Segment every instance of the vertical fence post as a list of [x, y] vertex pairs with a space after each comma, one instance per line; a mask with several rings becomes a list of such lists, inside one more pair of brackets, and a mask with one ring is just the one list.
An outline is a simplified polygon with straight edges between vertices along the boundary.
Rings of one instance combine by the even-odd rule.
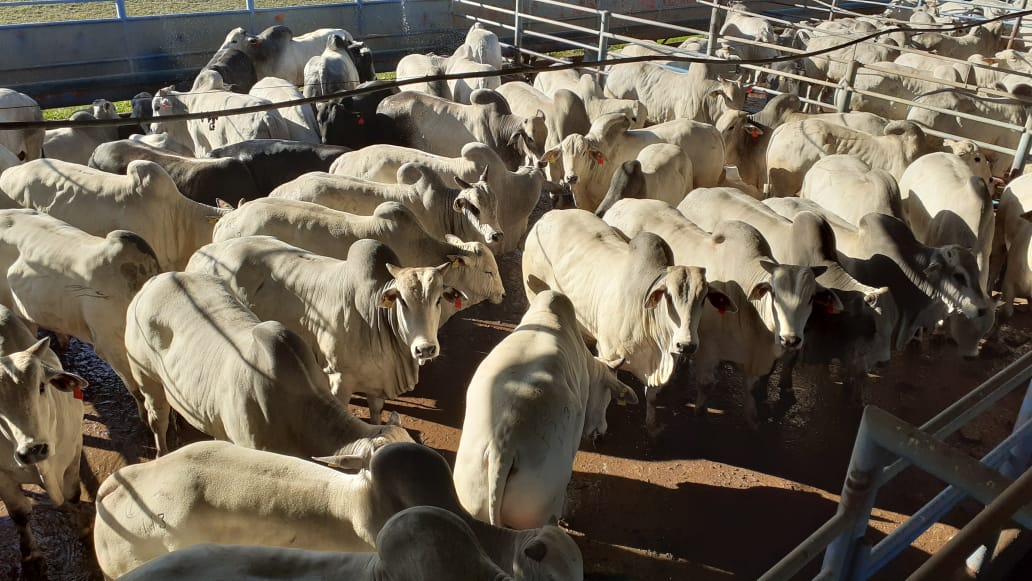
[[127, 18], [126, 9], [124, 0], [115, 0], [116, 16], [118, 20], [123, 21]]
[[834, 21], [835, 12], [837, 9], [837, 0], [832, 0], [829, 9], [829, 14], [828, 21]]
[[[606, 60], [608, 55], [608, 46], [609, 40], [608, 36], [610, 24], [611, 11], [602, 9], [599, 13], [600, 20], [599, 29], [599, 39], [597, 51], [597, 60], [601, 62]], [[602, 72], [604, 65], [600, 64], [597, 69]]]
[[255, 31], [255, 0], [245, 0], [245, 7], [249, 14], [249, 31]]
[[[1016, 443], [1009, 452], [1005, 461], [1001, 464], [999, 472], [1008, 478], [1017, 479], [1029, 466], [1032, 449], [1032, 439], [1026, 437], [1025, 439]], [[998, 533], [990, 542], [981, 546], [967, 558], [966, 562], [968, 570], [976, 572], [979, 579], [988, 574], [992, 567], [994, 555], [1002, 539], [1006, 546], [1008, 539], [1002, 538]], [[1027, 422], [1032, 416], [1032, 380], [1028, 386], [1015, 423], [1015, 429]]]
[[1016, 150], [1011, 170], [1011, 177], [1021, 175], [1024, 168], [1029, 151], [1030, 144], [1032, 144], [1032, 115], [1030, 115], [1025, 123], [1025, 127]]
[[714, 55], [719, 34], [720, 10], [715, 4], [711, 11], [711, 17], [709, 25], [706, 53], [707, 57], [712, 57]]
[[881, 472], [889, 456], [875, 441], [870, 433], [868, 412], [865, 410], [856, 438], [839, 505], [838, 512], [848, 515], [849, 524], [837, 538], [828, 545], [823, 561], [821, 573], [831, 579], [840, 580], [850, 579], [854, 570], [861, 542], [866, 532], [875, 501], [877, 491], [881, 485]]
[[[1019, 31], [1022, 26], [1022, 17], [1018, 17], [1012, 26], [1012, 31], [1008, 39], [1006, 47], [1007, 50], [1010, 50], [1015, 39]], [[1027, 9], [1027, 0], [1023, 0], [1021, 10], [1024, 11]]]
[[514, 10], [514, 39], [513, 43], [515, 51], [515, 63], [518, 65], [522, 64], [523, 36], [524, 28], [524, 21], [523, 14], [525, 10], [525, 2], [528, 0], [516, 0]]
[[838, 112], [843, 113], [849, 112], [851, 101], [852, 91], [859, 65], [859, 61], [853, 60], [849, 63], [846, 75], [840, 84], [836, 97], [836, 108]]

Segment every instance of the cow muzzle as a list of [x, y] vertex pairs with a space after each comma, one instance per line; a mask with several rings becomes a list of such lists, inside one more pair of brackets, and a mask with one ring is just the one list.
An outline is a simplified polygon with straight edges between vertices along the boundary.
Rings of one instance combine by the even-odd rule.
[[575, 175], [564, 176], [564, 182], [568, 185], [575, 185], [578, 181], [578, 177], [579, 176]]
[[16, 459], [19, 463], [26, 466], [35, 464], [49, 458], [49, 445], [45, 443], [36, 443], [23, 445], [18, 448], [15, 453]]
[[413, 357], [417, 359], [419, 365], [421, 366], [436, 357], [438, 352], [438, 346], [431, 343], [424, 343], [412, 347]]
[[698, 345], [693, 342], [677, 342], [674, 349], [673, 354], [677, 356], [689, 356], [695, 353], [698, 349]]
[[784, 348], [791, 350], [799, 349], [802, 343], [802, 339], [795, 335], [782, 335], [780, 338], [781, 343]]

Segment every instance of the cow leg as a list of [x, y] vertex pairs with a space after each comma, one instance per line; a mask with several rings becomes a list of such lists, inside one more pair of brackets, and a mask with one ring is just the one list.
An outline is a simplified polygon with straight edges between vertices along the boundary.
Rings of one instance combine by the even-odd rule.
[[646, 385], [645, 389], [646, 409], [646, 413], [645, 424], [648, 435], [652, 438], [656, 438], [661, 434], [665, 427], [656, 420], [656, 400], [661, 389], [657, 386], [650, 386]]
[[155, 442], [158, 458], [170, 452], [167, 442], [167, 434], [169, 423], [170, 407], [162, 387], [159, 383], [157, 386], [145, 385], [145, 394], [146, 420], [155, 438]]
[[778, 384], [780, 398], [779, 403], [783, 405], [786, 409], [796, 402], [796, 400], [793, 389], [794, 371], [800, 355], [799, 351], [793, 351], [785, 355], [781, 361], [782, 362]]
[[29, 519], [32, 509], [32, 501], [24, 495], [19, 484], [8, 474], [0, 471], [0, 498], [6, 506], [7, 510], [16, 526], [19, 537], [20, 550], [24, 566], [28, 569], [31, 566], [42, 572], [43, 562], [43, 555], [33, 537], [30, 526]]
[[381, 425], [382, 421], [382, 413], [385, 401], [384, 399], [367, 394], [367, 403], [370, 414], [370, 423], [374, 425]]
[[[758, 429], [760, 419], [766, 419], [771, 416], [767, 400], [767, 392], [769, 384], [770, 373], [762, 376], [747, 376], [743, 378], [743, 387], [745, 391], [743, 399], [745, 407], [745, 419], [750, 429]], [[762, 414], [759, 408], [763, 407]]]

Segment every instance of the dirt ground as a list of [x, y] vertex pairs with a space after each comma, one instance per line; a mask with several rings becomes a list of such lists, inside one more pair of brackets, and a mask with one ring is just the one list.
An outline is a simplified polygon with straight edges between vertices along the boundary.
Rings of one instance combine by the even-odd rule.
[[[758, 577], [834, 513], [861, 413], [835, 381], [817, 369], [805, 367], [796, 383], [797, 404], [782, 418], [751, 432], [745, 425], [736, 377], [726, 373], [726, 388], [713, 395], [710, 415], [696, 418], [690, 406], [692, 387], [680, 380], [664, 391], [662, 415], [669, 427], [660, 439], [652, 443], [643, 430], [644, 409], [640, 406], [612, 407], [609, 412], [609, 433], [594, 444], [583, 444], [568, 493], [566, 524], [584, 551], [587, 579], [651, 581]], [[509, 297], [504, 305], [481, 304], [456, 316], [441, 332], [442, 356], [423, 368], [416, 392], [386, 406], [401, 413], [404, 426], [453, 461], [464, 411], [464, 389], [481, 359], [517, 323], [525, 308], [517, 252], [499, 260]], [[958, 358], [952, 346], [943, 341], [900, 354], [880, 376], [871, 377], [862, 395], [865, 403], [877, 405], [912, 423], [923, 422], [1032, 347], [1027, 341], [1032, 313], [1020, 306], [1014, 320], [1002, 329], [1000, 342], [988, 346], [977, 361]], [[85, 376], [91, 384], [86, 393], [84, 488], [89, 501], [101, 482], [122, 465], [150, 460], [154, 455], [151, 434], [137, 418], [134, 403], [108, 367], [83, 345], [77, 342], [61, 357], [67, 368]], [[66, 515], [53, 509], [46, 498], [36, 493], [37, 507], [31, 521], [46, 556], [51, 580], [99, 579], [89, 538], [82, 542], [71, 536]], [[910, 469], [880, 493], [870, 538], [877, 541], [939, 491], [942, 485], [929, 476]], [[1014, 394], [949, 441], [974, 455], [982, 456], [1011, 430], [1021, 395]], [[978, 506], [963, 504], [932, 529], [877, 578], [898, 580], [914, 569], [976, 513]], [[0, 579], [19, 579], [18, 539], [11, 520], [0, 512]]]

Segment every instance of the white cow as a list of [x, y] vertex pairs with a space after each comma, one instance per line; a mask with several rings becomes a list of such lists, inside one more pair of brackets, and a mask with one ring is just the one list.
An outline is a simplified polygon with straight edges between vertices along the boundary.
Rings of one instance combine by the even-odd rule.
[[822, 157], [838, 153], [854, 155], [872, 168], [885, 170], [898, 180], [908, 165], [921, 156], [932, 151], [923, 131], [916, 123], [905, 121], [895, 121], [886, 126], [883, 136], [877, 137], [815, 119], [810, 119], [800, 122], [789, 122], [776, 129], [768, 146], [766, 160], [768, 182], [771, 194], [777, 196], [791, 196], [800, 191], [805, 173]]
[[671, 205], [677, 205], [694, 188], [693, 169], [692, 161], [679, 146], [663, 143], [648, 145], [640, 151], [634, 160], [624, 162], [613, 175], [609, 189], [595, 211], [596, 215], [601, 216], [618, 200], [624, 198], [640, 198], [661, 200]]
[[583, 74], [573, 68], [560, 71], [542, 71], [535, 76], [534, 87], [554, 99], [559, 90], [566, 89], [578, 95], [583, 102], [590, 121], [593, 122], [602, 116], [620, 112], [632, 120], [632, 128], [643, 128], [648, 118], [647, 110], [642, 102], [635, 99], [616, 99], [607, 97], [597, 82], [594, 74], [588, 73]]
[[[319, 144], [321, 140], [315, 113], [311, 105], [307, 104], [301, 104], [277, 109], [287, 126], [289, 139], [306, 143]], [[272, 102], [284, 102], [302, 99], [303, 95], [295, 86], [282, 79], [275, 77], [264, 77], [255, 84], [248, 93], [252, 96]]]
[[354, 456], [368, 461], [375, 449], [394, 441], [411, 441], [411, 437], [396, 424], [374, 428], [352, 416], [348, 409], [333, 398], [328, 381], [304, 340], [276, 321], [263, 322], [243, 304], [221, 278], [192, 272], [177, 272], [158, 275], [146, 283], [127, 308], [126, 347], [134, 379], [145, 397], [148, 424], [153, 432], [159, 457], [171, 451], [166, 440], [170, 410], [174, 409], [193, 427], [218, 439], [229, 441], [242, 446], [304, 457], [315, 455]]
[[[470, 97], [474, 90], [481, 89], [497, 89], [501, 86], [500, 74], [487, 76], [451, 79], [447, 81], [450, 97], [455, 102], [467, 105], [471, 104]], [[497, 70], [494, 66], [476, 61], [471, 58], [453, 58], [449, 62], [444, 72], [450, 75], [477, 73], [488, 73]]]
[[744, 109], [746, 92], [739, 82], [727, 80], [712, 75], [708, 65], [701, 63], [692, 63], [686, 72], [676, 72], [652, 63], [614, 64], [606, 80], [605, 91], [608, 96], [624, 99], [636, 99], [641, 101], [647, 110], [650, 123], [661, 123], [678, 119], [685, 119], [713, 124], [727, 109]]
[[1003, 295], [1003, 302], [999, 315], [1002, 322], [1013, 316], [1014, 308], [1014, 299], [1018, 297], [1028, 298], [1032, 297], [1032, 223], [1029, 219], [1032, 208], [1032, 175], [1026, 174], [1010, 182], [1002, 194], [997, 217], [996, 239], [993, 243], [1002, 247], [1005, 251], [1005, 258], [994, 259], [1006, 263], [1001, 288]]
[[499, 156], [490, 147], [478, 142], [473, 142], [463, 146], [459, 157], [451, 158], [440, 156], [409, 148], [383, 144], [372, 145], [341, 155], [330, 168], [331, 173], [386, 183], [398, 183], [398, 171], [404, 164], [412, 162], [431, 170], [447, 183], [457, 177], [473, 184], [486, 172], [489, 191], [499, 193], [498, 206], [498, 229], [506, 235], [494, 249], [498, 255], [515, 250], [527, 229], [529, 218], [540, 198], [543, 189], [553, 193], [562, 191], [557, 185], [547, 180], [538, 166], [522, 166], [515, 171], [509, 171]]
[[[206, 156], [211, 150], [230, 144], [253, 139], [290, 139], [290, 129], [280, 113], [274, 109], [262, 112], [214, 117], [207, 119], [183, 121], [157, 121], [151, 126], [154, 133], [167, 132], [172, 139], [180, 143], [192, 145], [193, 154], [198, 157]], [[218, 77], [217, 83], [210, 90], [179, 92], [170, 87], [159, 89], [153, 99], [152, 106], [155, 117], [180, 114], [208, 112], [216, 114], [224, 110], [271, 104], [270, 100], [231, 92], [225, 89], [218, 73], [209, 70], [199, 75], [198, 79], [205, 74]]]
[[194, 202], [181, 194], [167, 172], [156, 163], [140, 160], [130, 162], [124, 175], [112, 174], [77, 164], [41, 158], [13, 169], [0, 176], [0, 190], [19, 204], [51, 215], [95, 236], [102, 236], [119, 229], [135, 232], [148, 241], [164, 270], [182, 270], [194, 251], [210, 241], [215, 222], [229, 211]]
[[514, 331], [497, 345], [479, 365], [467, 389], [465, 415], [455, 463], [454, 479], [460, 502], [474, 517], [492, 524], [520, 529], [540, 527], [561, 518], [566, 488], [572, 474], [572, 463], [582, 437], [593, 439], [607, 431], [605, 416], [611, 398], [638, 403], [633, 390], [620, 382], [605, 364], [593, 358], [577, 329], [577, 319], [572, 302], [562, 293], [548, 291], [538, 294]]
[[[7, 88], [0, 88], [0, 122], [43, 122], [42, 112], [37, 102], [27, 95]], [[42, 126], [34, 129], [0, 130], [0, 144], [12, 153], [21, 161], [30, 161], [41, 157], [45, 131]]]
[[257, 35], [250, 38], [242, 28], [231, 31], [223, 46], [227, 46], [233, 41], [245, 41], [250, 47], [258, 80], [265, 77], [275, 77], [287, 80], [297, 87], [304, 83], [304, 68], [311, 58], [322, 53], [330, 37], [339, 36], [349, 43], [355, 42], [353, 36], [347, 30], [336, 28], [322, 28], [297, 36], [286, 26], [278, 25], [267, 28]]
[[822, 158], [807, 171], [801, 186], [800, 197], [813, 200], [855, 226], [863, 216], [871, 212], [885, 213], [905, 221], [899, 189], [895, 178], [884, 169], [873, 169], [854, 155], [836, 154]]
[[628, 118], [618, 114], [613, 114], [595, 121], [587, 135], [569, 135], [559, 145], [545, 152], [542, 158], [551, 161], [562, 159], [565, 174], [563, 180], [573, 193], [579, 208], [591, 211], [596, 209], [608, 190], [617, 167], [624, 162], [634, 159], [643, 148], [656, 143], [667, 143], [679, 146], [691, 160], [694, 186], [716, 186], [723, 175], [724, 146], [720, 134], [712, 125], [681, 119], [632, 131]]
[[550, 211], [530, 229], [523, 257], [523, 280], [528, 299], [549, 289], [566, 293], [573, 303], [582, 332], [597, 341], [599, 358], [613, 368], [624, 368], [646, 384], [646, 423], [651, 432], [657, 428], [654, 411], [655, 391], [669, 381], [680, 359], [692, 355], [699, 347], [698, 323], [706, 300], [719, 309], [733, 309], [734, 305], [720, 289], [708, 283], [704, 270], [693, 266], [675, 266], [668, 245], [655, 235], [644, 233], [629, 240], [589, 212], [574, 209]]
[[[323, 256], [345, 260], [351, 246], [360, 239], [375, 239], [387, 244], [398, 256], [402, 266], [436, 266], [446, 262], [453, 264], [444, 274], [444, 283], [461, 291], [469, 299], [458, 303], [459, 308], [467, 308], [486, 300], [498, 305], [504, 299], [505, 291], [494, 255], [484, 243], [463, 241], [449, 234], [441, 241], [429, 235], [409, 209], [396, 202], [386, 202], [378, 205], [371, 216], [361, 216], [338, 211], [308, 202], [280, 199], [259, 199], [245, 204], [219, 221], [213, 234], [214, 243], [246, 236], [268, 235], [295, 246]], [[456, 302], [445, 302], [442, 306], [441, 325], [456, 312]]]
[[[69, 127], [45, 131], [43, 149], [45, 157], [85, 165], [96, 147], [104, 143], [118, 139], [118, 129], [114, 126], [108, 127]], [[100, 119], [113, 119], [119, 117], [114, 106], [110, 101], [99, 99], [93, 102], [90, 110], [75, 111], [69, 118], [70, 121], [94, 121]]]
[[[760, 416], [757, 404], [765, 400], [767, 379], [778, 359], [787, 351], [799, 348], [803, 340], [804, 326], [812, 308], [812, 299], [818, 290], [815, 279], [824, 269], [778, 264], [761, 234], [753, 227], [736, 220], [724, 222], [710, 235], [664, 203], [650, 200], [621, 200], [605, 215], [605, 221], [626, 236], [640, 236], [648, 231], [668, 242], [676, 261], [703, 265], [711, 285], [720, 285], [734, 309], [726, 306], [702, 310], [699, 324], [699, 349], [692, 362], [699, 389], [696, 404], [698, 413], [703, 413], [721, 361], [732, 361], [743, 375], [745, 418], [750, 426], [756, 426]], [[683, 208], [694, 193], [681, 203]]]
[[472, 581], [506, 581], [510, 579], [484, 552], [469, 526], [459, 517], [444, 509], [432, 506], [415, 506], [397, 513], [386, 522], [375, 538], [376, 553], [347, 553], [286, 548], [239, 545], [199, 544], [170, 553], [151, 561], [120, 578], [124, 581], [177, 581], [184, 578], [198, 579], [207, 578], [259, 581], [278, 579], [347, 579], [353, 581], [439, 581], [445, 579], [464, 579]]
[[331, 390], [345, 404], [355, 392], [366, 393], [373, 423], [379, 423], [384, 399], [393, 399], [415, 388], [419, 367], [440, 355], [437, 337], [442, 299], [453, 303], [466, 300], [459, 290], [444, 286], [442, 273], [451, 267], [450, 262], [437, 267], [399, 267], [396, 254], [380, 242], [365, 239], [352, 245], [346, 261], [319, 256], [264, 235], [212, 243], [198, 251], [186, 269], [191, 272], [206, 272], [222, 277], [261, 320], [282, 320], [290, 330], [301, 336], [315, 353], [320, 364], [331, 376]]
[[14, 521], [19, 536], [23, 568], [42, 561], [42, 552], [34, 540], [29, 524], [32, 502], [22, 494], [21, 484], [30, 484], [42, 487], [56, 506], [62, 506], [67, 501], [78, 510], [80, 493], [79, 469], [82, 446], [81, 428], [83, 415], [82, 390], [88, 384], [82, 377], [64, 371], [56, 356], [49, 348], [49, 338], [37, 340], [35, 336], [8, 308], [0, 305], [0, 434], [0, 498]]
[[497, 197], [486, 182], [486, 173], [481, 175], [478, 181], [472, 184], [455, 177], [455, 182], [461, 189], [448, 189], [433, 172], [412, 164], [399, 169], [399, 184], [387, 184], [321, 172], [311, 172], [279, 186], [268, 197], [313, 202], [341, 211], [368, 216], [383, 202], [394, 201], [406, 206], [413, 212], [429, 234], [442, 240], [447, 233], [465, 240], [480, 239], [493, 246], [503, 239], [504, 233], [498, 227]]
[[[978, 270], [978, 288], [981, 292], [983, 301], [990, 302], [989, 265], [995, 227], [992, 197], [984, 177], [976, 174], [964, 158], [950, 153], [940, 152], [927, 155], [917, 160], [904, 172], [899, 184], [905, 212], [916, 239], [930, 246], [958, 245], [973, 252]], [[951, 315], [948, 320], [950, 333], [965, 356], [977, 356], [979, 339], [990, 331], [994, 322], [994, 310], [988, 309], [985, 315], [971, 319], [958, 315]]]
[[360, 82], [359, 72], [349, 49], [353, 43], [349, 43], [346, 39], [339, 35], [332, 35], [326, 38], [326, 46], [321, 54], [313, 57], [305, 64], [303, 93], [305, 97], [325, 95], [356, 88]]
[[137, 401], [141, 419], [146, 418], [141, 395], [133, 382], [125, 349], [125, 313], [131, 299], [147, 280], [160, 272], [158, 259], [145, 240], [132, 232], [116, 229], [103, 238], [90, 235], [56, 218], [28, 209], [0, 210], [0, 303], [8, 307], [25, 320], [58, 333], [74, 337], [93, 345], [97, 354], [108, 363]]
[[[391, 516], [411, 506], [436, 506], [458, 515], [470, 527], [484, 551], [503, 571], [528, 581], [583, 581], [583, 561], [577, 546], [567, 534], [554, 525], [524, 532], [495, 527], [471, 518], [457, 500], [448, 463], [434, 450], [412, 443], [391, 444], [376, 451], [368, 468], [347, 474], [297, 458], [243, 448], [224, 442], [197, 442], [152, 462], [124, 467], [106, 480], [98, 491], [94, 541], [98, 563], [107, 577], [116, 578], [169, 552], [202, 543], [227, 543], [333, 551], [373, 551], [377, 535]], [[360, 464], [343, 462], [344, 468], [359, 469]], [[462, 575], [443, 579], [467, 579]]]

